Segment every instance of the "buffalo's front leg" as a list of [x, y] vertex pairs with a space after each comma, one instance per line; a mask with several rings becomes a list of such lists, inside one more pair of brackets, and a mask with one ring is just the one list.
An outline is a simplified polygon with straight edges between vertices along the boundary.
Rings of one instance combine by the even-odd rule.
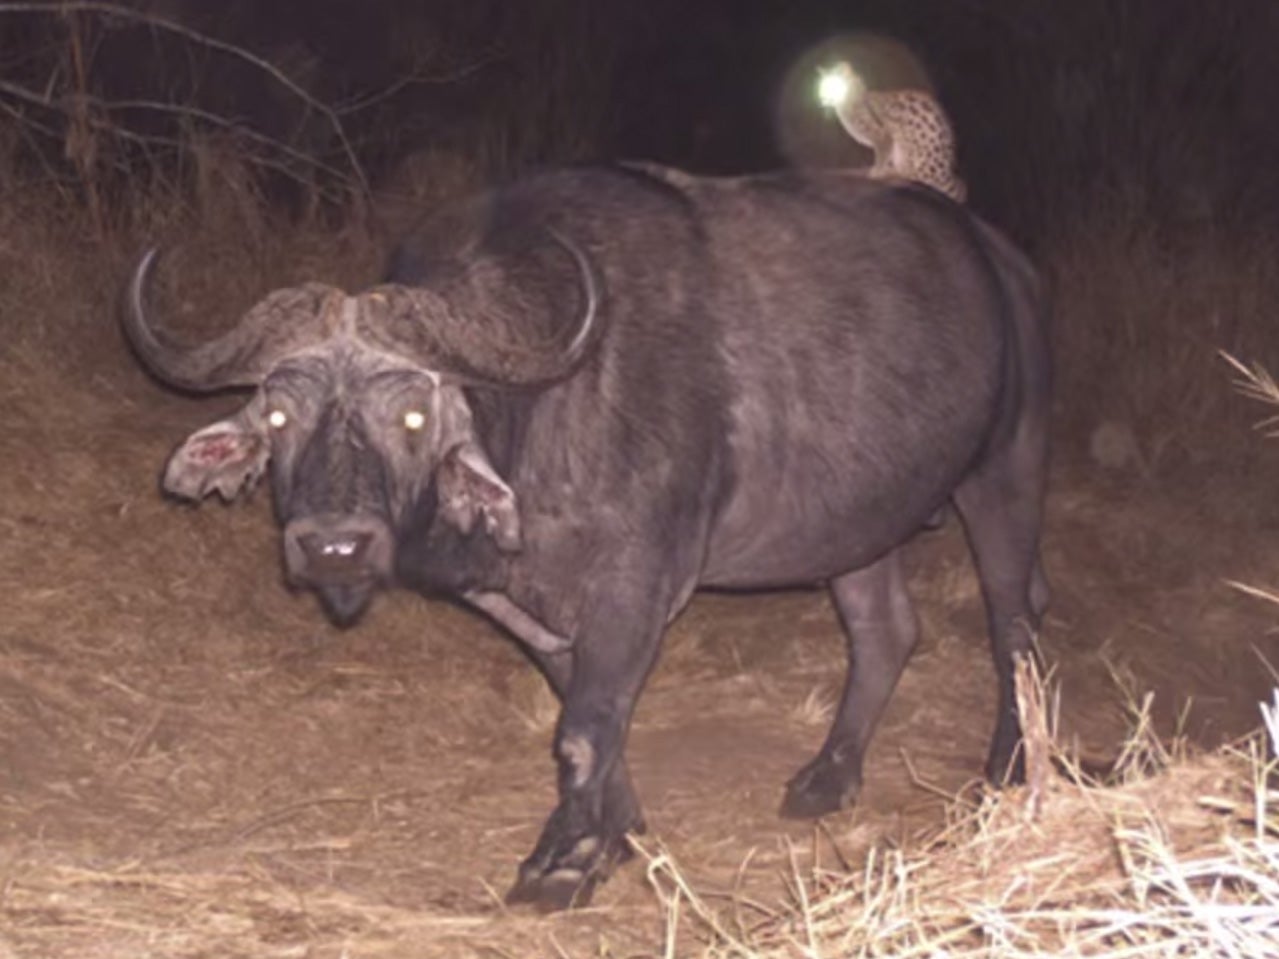
[[[627, 832], [641, 834], [646, 831], [642, 810], [636, 797], [632, 780], [624, 757], [620, 757], [614, 765], [604, 792], [604, 809], [608, 810], [609, 817], [618, 822], [630, 822]], [[540, 669], [558, 700], [563, 704], [567, 696], [573, 673], [573, 655], [569, 651], [553, 653], [544, 652], [527, 646], [524, 650]], [[618, 862], [631, 856], [629, 848], [623, 846], [619, 851]]]
[[[549, 818], [534, 851], [520, 866], [518, 879], [508, 895], [509, 902], [531, 902], [551, 910], [586, 904], [595, 887], [627, 853], [626, 832], [642, 829], [643, 823], [621, 755], [634, 706], [657, 649], [667, 612], [663, 597], [667, 592], [641, 576], [642, 584], [633, 583], [595, 596], [587, 603], [576, 637], [561, 716], [554, 739], [554, 754], [558, 767], [559, 803]], [[562, 666], [547, 674], [554, 686], [557, 672], [563, 677]]]

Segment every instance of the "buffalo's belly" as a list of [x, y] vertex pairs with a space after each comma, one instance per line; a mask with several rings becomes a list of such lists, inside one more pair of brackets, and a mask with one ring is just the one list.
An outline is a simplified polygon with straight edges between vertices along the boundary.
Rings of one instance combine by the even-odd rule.
[[701, 579], [704, 586], [727, 588], [762, 588], [802, 584], [829, 579], [867, 565], [913, 535], [946, 499], [948, 491], [934, 484], [924, 484], [899, 497], [851, 487], [813, 491], [810, 497], [798, 497], [793, 492], [760, 490], [735, 497], [712, 529]]

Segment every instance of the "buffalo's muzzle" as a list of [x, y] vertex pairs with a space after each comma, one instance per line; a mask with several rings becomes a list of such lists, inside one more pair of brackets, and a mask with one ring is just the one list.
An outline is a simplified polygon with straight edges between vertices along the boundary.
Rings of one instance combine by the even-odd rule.
[[284, 533], [285, 560], [290, 578], [295, 581], [314, 586], [373, 584], [387, 579], [391, 573], [392, 547], [390, 531], [382, 521], [370, 516], [335, 514], [321, 514], [297, 519], [287, 524]]

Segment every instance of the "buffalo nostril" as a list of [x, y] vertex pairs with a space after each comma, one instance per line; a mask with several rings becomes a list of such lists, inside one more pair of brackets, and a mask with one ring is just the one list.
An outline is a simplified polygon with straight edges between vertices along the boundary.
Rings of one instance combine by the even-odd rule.
[[312, 533], [299, 536], [299, 543], [305, 555], [309, 570], [314, 573], [332, 572], [337, 573], [360, 566], [364, 561], [373, 537], [369, 532], [345, 533], [338, 532], [331, 534]]
[[319, 552], [326, 558], [330, 557], [351, 558], [356, 554], [359, 545], [354, 539], [328, 542], [321, 545]]
[[301, 586], [369, 586], [389, 579], [393, 560], [391, 531], [375, 517], [336, 515], [302, 516], [287, 523], [283, 540], [285, 563], [290, 581]]

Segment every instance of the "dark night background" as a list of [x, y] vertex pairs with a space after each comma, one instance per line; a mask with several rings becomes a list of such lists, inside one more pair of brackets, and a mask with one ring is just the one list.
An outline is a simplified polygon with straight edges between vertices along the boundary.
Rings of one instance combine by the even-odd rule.
[[[138, 12], [169, 19], [263, 57], [339, 114], [361, 164], [375, 183], [411, 151], [447, 149], [469, 154], [485, 177], [502, 177], [541, 162], [639, 156], [716, 174], [764, 169], [788, 162], [839, 160], [839, 136], [816, 134], [825, 147], [788, 157], [780, 129], [790, 121], [821, 129], [820, 111], [785, 88], [788, 72], [822, 42], [851, 31], [873, 31], [904, 42], [920, 57], [959, 132], [961, 162], [978, 208], [1029, 241], [1082, 204], [1123, 201], [1129, 212], [1174, 223], [1201, 218], [1252, 226], [1273, 208], [1279, 145], [1269, 98], [1279, 89], [1279, 60], [1271, 54], [1279, 28], [1279, 4], [1263, 0], [1208, 4], [1186, 0], [707, 0], [576, 0], [432, 2], [324, 0], [173, 0], [131, 5]], [[145, 22], [90, 12], [63, 15], [0, 15], [0, 76], [14, 86], [52, 95], [53, 109], [10, 96], [5, 104], [25, 120], [23, 138], [47, 162], [68, 152], [61, 141], [73, 94], [91, 94], [97, 164], [137, 177], [140, 168], [129, 132], [174, 140], [208, 123], [134, 104], [141, 100], [200, 108], [339, 168], [346, 162], [328, 121], [257, 66]], [[68, 37], [76, 33], [84, 52], [79, 66], [70, 63]], [[150, 161], [165, 151], [155, 139], [146, 148]]]

